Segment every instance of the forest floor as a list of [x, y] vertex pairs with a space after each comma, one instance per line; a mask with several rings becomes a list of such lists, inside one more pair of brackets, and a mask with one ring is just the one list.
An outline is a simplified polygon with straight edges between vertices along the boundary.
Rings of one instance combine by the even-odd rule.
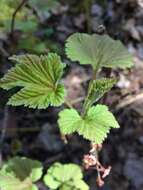
[[[114, 38], [122, 40], [134, 57], [135, 67], [127, 71], [117, 70], [113, 70], [112, 75], [117, 76], [118, 80], [117, 84], [107, 96], [100, 101], [108, 105], [117, 117], [121, 127], [119, 130], [113, 130], [106, 141], [100, 154], [100, 158], [105, 166], [112, 165], [112, 172], [106, 180], [105, 186], [101, 190], [143, 190], [143, 6], [141, 1], [129, 0], [124, 1], [120, 0], [116, 1], [112, 0], [106, 2], [93, 3], [90, 9], [90, 18], [89, 20], [82, 4], [70, 0], [66, 3], [62, 0], [59, 7], [51, 11], [49, 18], [42, 22], [41, 27], [37, 32], [41, 39], [50, 40], [45, 35], [42, 29], [48, 27], [55, 30], [50, 35], [52, 45], [58, 47], [58, 52], [62, 55], [64, 60], [67, 65], [66, 73], [63, 80], [68, 91], [68, 99], [75, 99], [80, 100], [73, 105], [79, 109], [85, 96], [87, 83], [90, 78], [91, 69], [88, 67], [80, 67], [77, 63], [71, 64], [65, 57], [63, 51], [64, 42], [69, 35], [75, 32], [101, 32], [104, 25], [104, 31]], [[2, 91], [0, 93], [1, 98], [0, 121], [0, 126], [5, 127], [1, 153], [4, 160], [15, 155], [22, 155], [36, 159], [41, 160], [46, 168], [56, 161], [60, 161], [64, 163], [73, 162], [82, 165], [82, 159], [84, 154], [88, 153], [89, 149], [89, 143], [77, 135], [70, 136], [68, 139], [68, 144], [65, 144], [61, 138], [57, 125], [58, 112], [63, 108], [49, 108], [46, 110], [32, 110], [21, 107], [7, 107], [5, 104], [8, 98], [6, 92]], [[8, 37], [1, 39], [0, 35], [0, 57], [3, 64], [0, 66], [1, 70], [1, 76], [10, 66], [6, 57], [14, 53], [21, 53], [19, 49], [12, 50], [15, 46], [14, 42]], [[85, 179], [90, 186], [92, 190], [99, 189], [96, 186], [96, 170], [85, 171]], [[42, 183], [38, 183], [41, 190], [46, 190]], [[19, 33], [15, 32], [15, 38], [19, 39]], [[103, 76], [108, 75], [106, 70], [102, 72]]]

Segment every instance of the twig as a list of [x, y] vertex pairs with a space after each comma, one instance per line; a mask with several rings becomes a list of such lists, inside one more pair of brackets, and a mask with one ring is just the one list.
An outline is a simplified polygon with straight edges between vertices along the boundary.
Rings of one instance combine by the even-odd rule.
[[79, 97], [77, 98], [69, 103], [71, 103], [71, 105], [72, 105], [82, 102], [85, 98], [86, 97]]
[[24, 5], [28, 0], [22, 0], [20, 4], [18, 6], [14, 12], [12, 16], [11, 27], [11, 35], [13, 36], [15, 25], [15, 19], [17, 14]]
[[[106, 77], [106, 78], [110, 78], [112, 71], [112, 69], [111, 68], [108, 68], [104, 69], [104, 70]], [[106, 104], [108, 97], [108, 93], [106, 93], [103, 98], [102, 101], [103, 104]]]
[[[31, 128], [27, 127], [24, 127], [16, 129], [18, 128], [16, 127], [11, 127], [13, 128], [8, 128], [7, 131], [8, 132], [12, 133], [13, 132], [17, 130], [19, 132], [36, 132], [40, 131], [40, 128], [30, 127]], [[3, 129], [0, 129], [0, 133], [2, 130]]]
[[2, 125], [1, 135], [0, 138], [0, 166], [2, 163], [2, 151], [1, 153], [2, 146], [4, 141], [7, 128], [8, 118], [9, 120], [9, 115], [8, 106], [6, 106], [4, 110], [4, 117]]
[[67, 100], [65, 100], [64, 104], [68, 107], [72, 109], [73, 107], [71, 103]]
[[86, 19], [86, 23], [87, 27], [86, 25], [87, 29], [87, 32], [90, 33], [91, 33], [91, 15], [90, 11], [92, 3], [92, 0], [85, 0], [84, 2], [84, 6]]
[[1, 43], [0, 44], [0, 51], [4, 57], [8, 57], [9, 55], [9, 54], [3, 47]]
[[122, 109], [123, 108], [137, 101], [142, 100], [143, 100], [143, 92], [140, 93], [140, 94], [132, 96], [133, 97], [129, 97], [124, 100], [116, 106], [116, 110]]

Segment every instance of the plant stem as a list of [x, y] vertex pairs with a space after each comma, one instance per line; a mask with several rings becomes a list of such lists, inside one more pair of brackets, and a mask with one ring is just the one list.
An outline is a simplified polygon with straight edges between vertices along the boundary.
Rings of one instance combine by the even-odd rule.
[[89, 104], [89, 100], [90, 88], [92, 84], [92, 79], [89, 83], [88, 88], [87, 95], [84, 102], [82, 110], [82, 114], [81, 114], [83, 118], [85, 116], [87, 112], [90, 105]]
[[84, 102], [82, 111], [82, 115], [81, 113], [82, 117], [84, 117], [86, 115], [88, 110], [91, 106], [92, 105], [90, 100], [89, 99], [90, 97], [89, 96], [92, 89], [91, 90], [93, 82], [96, 80], [98, 70], [99, 70], [102, 58], [102, 52], [100, 56], [100, 57], [95, 68], [94, 67], [92, 78], [90, 82], [89, 83], [88, 88], [87, 95]]
[[11, 27], [11, 35], [13, 36], [15, 25], [15, 19], [17, 14], [20, 10], [25, 4], [28, 0], [22, 0], [20, 4], [18, 6], [14, 12], [12, 16]]
[[87, 31], [89, 33], [91, 33], [91, 17], [90, 12], [92, 1], [93, 0], [84, 0], [84, 8], [86, 13], [86, 17]]
[[64, 104], [71, 109], [73, 108], [72, 104], [67, 100], [65, 100]]
[[91, 103], [89, 99], [89, 97], [91, 90], [93, 82], [96, 80], [97, 73], [99, 69], [99, 65], [101, 64], [97, 64], [97, 65], [93, 73], [92, 79], [90, 81], [88, 86], [87, 95], [84, 102], [82, 112], [82, 114], [81, 114], [83, 118], [87, 113], [87, 112], [91, 105]]
[[7, 105], [4, 109], [4, 117], [2, 125], [1, 133], [0, 140], [0, 167], [2, 164], [2, 151], [1, 153], [3, 143], [5, 138], [5, 136], [7, 129], [7, 125], [9, 117], [8, 107]]

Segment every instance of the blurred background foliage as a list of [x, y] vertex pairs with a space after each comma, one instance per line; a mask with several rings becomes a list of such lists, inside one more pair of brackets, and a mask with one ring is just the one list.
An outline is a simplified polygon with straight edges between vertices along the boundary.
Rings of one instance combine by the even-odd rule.
[[[46, 28], [44, 26], [44, 21], [49, 18], [50, 18], [51, 14], [50, 11], [59, 7], [59, 2], [56, 0], [47, 0], [49, 1], [43, 0], [40, 1], [36, 0], [28, 0], [30, 1], [25, 1], [25, 3], [17, 12], [15, 17], [14, 30], [17, 31], [16, 37], [17, 43], [16, 50], [21, 50], [22, 49], [32, 53], [43, 53], [49, 50], [57, 51], [56, 50], [56, 41], [55, 44], [50, 41], [50, 37], [54, 32], [54, 30], [52, 27]], [[12, 0], [2, 0], [0, 4], [0, 36], [3, 36], [2, 37], [11, 32], [11, 25], [13, 14], [17, 8], [19, 6], [20, 2], [19, 0], [14, 1]], [[40, 33], [42, 29], [42, 35], [45, 37], [49, 38], [48, 40], [42, 40]], [[58, 52], [58, 47], [57, 50]]]

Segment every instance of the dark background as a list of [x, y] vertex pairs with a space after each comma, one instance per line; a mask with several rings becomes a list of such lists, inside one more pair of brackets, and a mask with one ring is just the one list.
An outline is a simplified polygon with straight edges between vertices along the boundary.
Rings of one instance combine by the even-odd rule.
[[[86, 92], [87, 83], [91, 76], [91, 68], [87, 66], [83, 67], [76, 63], [72, 63], [65, 57], [64, 48], [64, 44], [67, 37], [74, 32], [99, 33], [106, 33], [115, 39], [120, 39], [134, 56], [134, 68], [127, 70], [111, 70], [112, 74], [118, 78], [117, 84], [107, 96], [99, 101], [108, 105], [115, 115], [120, 124], [121, 128], [117, 130], [113, 130], [106, 141], [100, 154], [100, 159], [105, 166], [111, 165], [112, 169], [111, 174], [107, 177], [106, 182], [102, 190], [143, 190], [143, 0], [137, 0], [67, 0], [55, 1], [45, 6], [36, 6], [28, 2], [18, 11], [15, 21], [15, 27], [11, 29], [12, 14], [20, 3], [20, 0], [0, 0], [0, 72], [1, 78], [14, 63], [8, 62], [8, 57], [13, 54], [32, 53], [40, 54], [52, 51], [56, 52], [62, 56], [62, 60], [67, 64], [66, 72], [63, 79], [68, 92], [68, 100], [78, 99], [80, 101], [73, 106], [80, 109]], [[0, 127], [1, 161], [4, 161], [13, 156], [19, 155], [41, 160], [46, 169], [57, 160], [63, 163], [73, 162], [82, 165], [82, 159], [84, 154], [88, 153], [90, 143], [77, 135], [70, 136], [68, 139], [68, 144], [65, 144], [61, 138], [57, 125], [57, 118], [58, 112], [64, 107], [56, 108], [51, 107], [46, 110], [34, 110], [21, 107], [7, 107], [6, 103], [12, 92], [7, 92], [0, 89]], [[96, 170], [84, 171], [85, 179], [90, 186], [91, 190], [99, 189], [96, 186]], [[102, 76], [109, 76], [109, 70], [103, 70]], [[46, 189], [40, 181], [38, 184], [41, 190]]]

